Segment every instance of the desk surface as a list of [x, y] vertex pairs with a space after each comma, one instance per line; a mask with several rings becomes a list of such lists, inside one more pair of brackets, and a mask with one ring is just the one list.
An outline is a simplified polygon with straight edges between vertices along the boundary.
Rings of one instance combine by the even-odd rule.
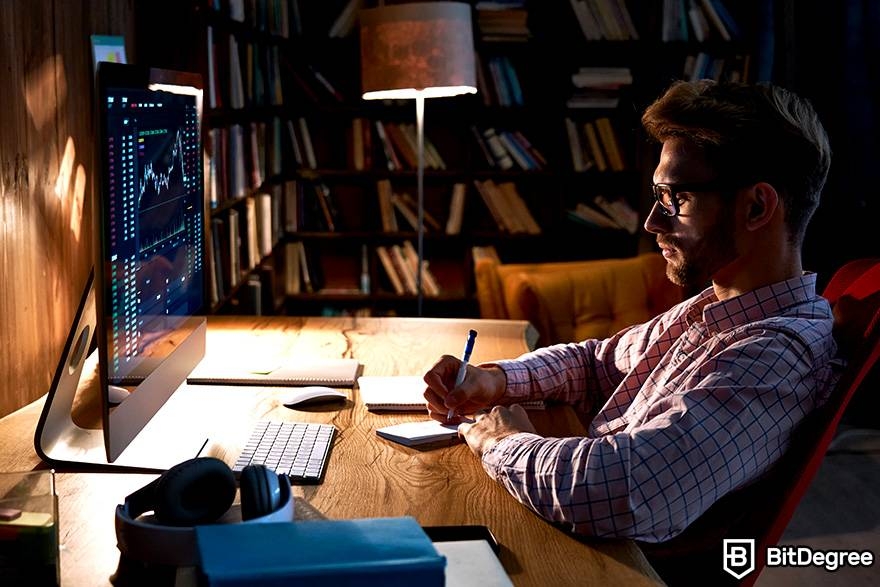
[[[231, 464], [253, 420], [266, 418], [333, 423], [339, 430], [323, 485], [295, 487], [295, 493], [331, 519], [411, 515], [424, 525], [479, 524], [489, 526], [502, 546], [501, 559], [515, 585], [657, 585], [662, 583], [635, 544], [629, 541], [579, 541], [543, 521], [512, 498], [501, 486], [491, 481], [463, 442], [426, 451], [404, 447], [376, 437], [376, 427], [423, 418], [420, 414], [373, 414], [364, 408], [354, 388], [346, 405], [293, 410], [280, 405], [284, 390], [265, 388], [183, 386], [160, 412], [163, 424], [179, 420], [187, 402], [194, 402], [202, 419], [215, 420], [225, 433], [213, 452]], [[511, 321], [383, 318], [210, 317], [206, 350], [209, 355], [228, 354], [230, 360], [284, 353], [294, 356], [353, 357], [361, 361], [364, 375], [422, 374], [443, 354], [459, 355], [468, 328], [475, 327], [480, 333], [472, 358], [474, 363], [516, 356], [527, 350], [534, 334], [528, 323]], [[58, 468], [58, 480], [62, 577], [63, 585], [105, 585], [118, 560], [113, 523], [114, 506], [155, 475], [124, 473], [66, 472]], [[18, 471], [44, 467], [33, 448], [33, 434], [43, 401], [39, 400], [0, 420], [0, 471]], [[568, 408], [553, 408], [545, 412], [533, 412], [536, 427], [545, 434], [578, 434], [584, 430]]]

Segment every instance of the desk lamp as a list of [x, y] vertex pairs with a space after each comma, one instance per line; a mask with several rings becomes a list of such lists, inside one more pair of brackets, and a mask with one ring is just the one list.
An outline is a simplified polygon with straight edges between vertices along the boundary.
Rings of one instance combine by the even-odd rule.
[[462, 2], [435, 1], [391, 5], [362, 10], [359, 15], [363, 100], [416, 99], [417, 155], [417, 249], [418, 263], [416, 275], [417, 301], [417, 313], [421, 317], [423, 293], [422, 280], [424, 221], [424, 98], [448, 97], [468, 93], [476, 93], [476, 75], [470, 5]]

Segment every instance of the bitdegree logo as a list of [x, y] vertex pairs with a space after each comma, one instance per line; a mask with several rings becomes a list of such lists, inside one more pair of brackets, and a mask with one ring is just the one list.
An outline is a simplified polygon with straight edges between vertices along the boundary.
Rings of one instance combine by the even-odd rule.
[[854, 567], [874, 565], [874, 555], [872, 551], [832, 550], [814, 550], [805, 546], [778, 546], [767, 548], [767, 555], [766, 559], [768, 567], [796, 567], [811, 566], [824, 567], [827, 571], [832, 572], [846, 566]]
[[[868, 567], [874, 564], [875, 557], [873, 552], [869, 550], [858, 551], [852, 550], [815, 550], [806, 546], [788, 545], [766, 547], [766, 567], [803, 567], [810, 566], [821, 567], [831, 573], [843, 567]], [[723, 569], [738, 580], [755, 570], [755, 539], [723, 539]]]

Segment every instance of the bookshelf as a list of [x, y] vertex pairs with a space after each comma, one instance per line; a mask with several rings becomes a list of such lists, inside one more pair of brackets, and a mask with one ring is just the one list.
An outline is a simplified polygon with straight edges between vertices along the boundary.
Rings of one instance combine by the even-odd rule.
[[[417, 295], [406, 282], [407, 250], [418, 238], [406, 200], [416, 195], [413, 107], [408, 101], [361, 101], [358, 29], [351, 16], [366, 0], [330, 0], [318, 3], [295, 0], [204, 0], [180, 4], [165, 0], [137, 4], [139, 61], [202, 72], [210, 84], [205, 119], [205, 144], [209, 156], [210, 252], [213, 260], [212, 312], [248, 313], [414, 315]], [[533, 262], [629, 256], [648, 246], [640, 229], [651, 203], [648, 187], [657, 154], [642, 139], [638, 121], [641, 110], [676, 77], [703, 76], [758, 78], [757, 33], [740, 26], [728, 40], [711, 23], [696, 41], [692, 24], [672, 15], [669, 1], [573, 0], [555, 3], [533, 1], [497, 3], [472, 1], [479, 94], [426, 102], [425, 241], [426, 272], [425, 316], [478, 316], [471, 249], [492, 244], [504, 262]], [[587, 8], [598, 11], [628, 9], [615, 34], [602, 30], [587, 35], [576, 12]], [[735, 23], [754, 22], [757, 1], [736, 4]], [[696, 0], [690, 7], [715, 6], [719, 0]], [[161, 28], [161, 40], [149, 32]]]

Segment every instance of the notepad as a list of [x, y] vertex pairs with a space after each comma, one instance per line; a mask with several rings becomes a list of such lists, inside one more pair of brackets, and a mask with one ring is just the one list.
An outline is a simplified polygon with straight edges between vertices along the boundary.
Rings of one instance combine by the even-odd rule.
[[376, 434], [381, 437], [406, 446], [417, 446], [436, 442], [458, 440], [457, 424], [443, 424], [434, 420], [416, 422], [410, 422], [383, 427], [376, 430]]
[[421, 376], [362, 376], [357, 380], [361, 399], [369, 411], [427, 411], [426, 401], [423, 395], [426, 385]]
[[334, 387], [351, 387], [356, 382], [360, 364], [356, 359], [346, 358], [311, 358], [303, 361], [292, 361], [277, 365], [219, 364], [204, 360], [187, 376], [187, 383], [194, 384], [276, 386], [289, 386], [322, 385]]

